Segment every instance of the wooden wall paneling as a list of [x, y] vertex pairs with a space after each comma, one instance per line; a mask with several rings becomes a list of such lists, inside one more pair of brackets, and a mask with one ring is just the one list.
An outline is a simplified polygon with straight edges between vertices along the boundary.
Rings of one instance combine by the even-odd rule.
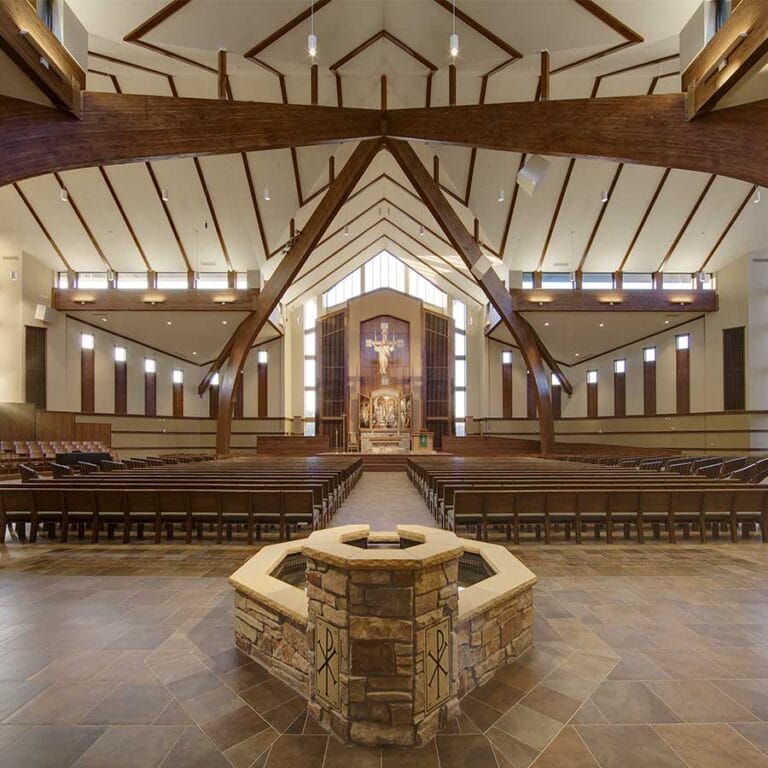
[[76, 422], [74, 425], [75, 440], [82, 441], [101, 442], [111, 448], [112, 442], [112, 425], [108, 423], [86, 423]]
[[598, 382], [593, 383], [587, 383], [587, 418], [598, 418]]
[[172, 414], [174, 418], [180, 418], [184, 416], [184, 385], [180, 382], [172, 382]]
[[425, 429], [434, 433], [434, 448], [440, 451], [442, 444], [442, 436], [454, 434], [453, 419], [453, 321], [444, 316], [424, 311], [423, 386], [423, 408]]
[[614, 372], [614, 416], [626, 416], [626, 373], [622, 373]]
[[116, 361], [114, 363], [114, 412], [117, 414], [127, 414], [127, 361]]
[[258, 406], [257, 411], [259, 418], [266, 418], [268, 415], [268, 363], [257, 363], [257, 388]]
[[156, 388], [157, 384], [156, 379], [156, 373], [145, 372], [144, 376], [145, 382], [145, 416], [157, 416], [157, 392]]
[[676, 414], [686, 414], [690, 413], [690, 349], [676, 349]]
[[[244, 373], [241, 374], [235, 387], [235, 390], [233, 395], [234, 409], [234, 419], [240, 419], [244, 418]], [[266, 418], [266, 409], [262, 417], [261, 410], [259, 410], [259, 418]]]
[[84, 413], [93, 413], [95, 410], [95, 349], [81, 349], [81, 411]]
[[657, 411], [657, 386], [656, 361], [646, 361], [643, 362], [643, 387], [644, 415], [656, 415]]
[[502, 362], [502, 408], [503, 418], [513, 418], [513, 362], [506, 363]]
[[319, 434], [328, 436], [332, 448], [343, 447], [345, 427], [347, 369], [346, 364], [346, 310], [318, 319], [319, 333], [318, 379], [319, 387], [318, 391], [317, 408], [319, 423]]
[[35, 406], [31, 404], [9, 403], [0, 403], [0, 439], [5, 441], [22, 440], [34, 440], [36, 432], [35, 417]]
[[76, 419], [74, 413], [60, 412], [50, 412], [38, 409], [35, 413], [35, 439], [46, 441], [60, 441], [78, 439], [76, 433]]
[[723, 409], [727, 411], [740, 411], [746, 409], [746, 367], [745, 344], [745, 327], [740, 327], [723, 329], [723, 390], [724, 398]]
[[36, 407], [45, 410], [47, 401], [47, 329], [33, 326], [25, 326], [25, 402], [33, 403]]
[[552, 397], [553, 417], [559, 420], [562, 416], [562, 386], [559, 384], [553, 384], [551, 389]]

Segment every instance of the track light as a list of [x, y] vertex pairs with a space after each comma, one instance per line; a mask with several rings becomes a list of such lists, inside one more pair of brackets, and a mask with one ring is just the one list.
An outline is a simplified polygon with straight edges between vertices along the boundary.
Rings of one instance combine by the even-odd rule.
[[757, 188], [754, 193], [753, 199], [753, 203], [757, 204], [761, 202], [762, 197], [761, 196], [761, 189]]
[[164, 202], [168, 202], [169, 198], [168, 191], [164, 189], [161, 193], [161, 200]]
[[271, 199], [270, 192], [268, 187], [265, 187], [264, 192], [264, 200], [266, 201], [270, 201]]
[[601, 202], [603, 203], [607, 203], [609, 199], [608, 191], [604, 189], [601, 193]]
[[497, 199], [499, 203], [503, 203], [505, 199], [505, 195], [504, 190], [503, 188], [499, 190], [498, 198]]
[[68, 191], [66, 188], [62, 187], [60, 189], [60, 198], [61, 202], [65, 203], [68, 202]]

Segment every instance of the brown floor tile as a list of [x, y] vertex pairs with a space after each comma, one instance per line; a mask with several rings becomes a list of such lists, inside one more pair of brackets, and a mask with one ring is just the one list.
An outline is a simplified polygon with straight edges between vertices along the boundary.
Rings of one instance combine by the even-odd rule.
[[577, 731], [601, 768], [687, 768], [683, 762], [649, 725], [588, 725], [576, 727]]
[[30, 729], [3, 751], [1, 758], [3, 768], [70, 768], [91, 745], [103, 734], [105, 728], [93, 726], [37, 726]]
[[569, 726], [563, 729], [540, 755], [533, 764], [533, 768], [600, 768], [575, 729]]
[[600, 711], [591, 700], [587, 700], [574, 715], [570, 722], [575, 725], [580, 724], [607, 724], [608, 722], [604, 715]]
[[768, 757], [750, 744], [747, 740], [726, 724], [719, 725], [659, 725], [654, 728], [685, 762], [691, 768], [719, 768], [730, 765], [740, 768], [768, 768]]
[[13, 742], [29, 730], [33, 726], [27, 725], [18, 725], [0, 724], [0, 750], [3, 750]]
[[97, 670], [91, 678], [92, 681], [139, 682], [156, 682], [158, 678], [146, 664], [147, 652], [143, 651], [125, 651], [113, 662]]
[[497, 768], [497, 764], [491, 747], [487, 739], [481, 735], [437, 735], [436, 740], [440, 764], [440, 768], [465, 768], [470, 765], [474, 768]]
[[546, 687], [546, 681], [533, 689], [522, 701], [522, 704], [561, 723], [566, 723], [580, 707], [583, 702]]
[[680, 722], [680, 718], [641, 682], [607, 682], [599, 685], [590, 699], [604, 715], [610, 723], [619, 724], [648, 723], [667, 723]]
[[261, 714], [265, 721], [279, 732], [286, 732], [299, 716], [306, 713], [307, 700], [300, 696], [293, 696], [295, 697], [284, 702], [276, 707]]
[[105, 732], [77, 761], [76, 768], [141, 768], [156, 768], [168, 754], [183, 730], [180, 726], [110, 726]]
[[698, 679], [727, 678], [733, 676], [723, 668], [693, 649], [655, 648], [644, 649], [641, 653], [648, 658], [660, 669], [673, 679], [681, 680], [686, 679]]
[[562, 724], [548, 717], [521, 704], [514, 707], [497, 722], [496, 727], [536, 750], [541, 750], [553, 739], [562, 728]]
[[45, 682], [0, 681], [0, 719], [4, 720], [8, 717], [48, 688], [50, 684]]
[[323, 768], [381, 768], [381, 749], [342, 744], [334, 738], [330, 738], [328, 744]]
[[259, 713], [265, 712], [272, 709], [288, 700], [296, 697], [295, 691], [279, 680], [275, 678], [271, 678], [265, 682], [248, 689], [242, 692], [242, 698]]
[[105, 697], [116, 685], [112, 683], [55, 683], [34, 699], [15, 713], [8, 721], [15, 723], [46, 724], [75, 724]]
[[439, 768], [437, 749], [434, 739], [430, 743], [423, 747], [410, 749], [387, 748], [382, 748], [381, 753], [381, 768]]
[[221, 751], [226, 750], [266, 729], [268, 725], [252, 708], [246, 705], [206, 723], [201, 727]]
[[197, 724], [201, 725], [215, 719], [231, 713], [243, 706], [245, 702], [236, 694], [226, 687], [222, 687], [209, 691], [194, 698], [183, 702], [183, 707], [187, 713]]
[[741, 724], [737, 723], [731, 724], [733, 728], [750, 741], [754, 745], [768, 755], [768, 723], [760, 723], [747, 723]]
[[167, 683], [167, 687], [176, 698], [183, 702], [196, 697], [209, 691], [225, 687], [217, 676], [208, 670], [205, 670], [189, 676]]
[[173, 632], [173, 628], [163, 627], [153, 627], [138, 627], [132, 628], [121, 634], [104, 647], [108, 650], [154, 650], [170, 637]]
[[0, 680], [26, 680], [48, 666], [61, 656], [61, 652], [35, 648], [8, 651], [0, 655]]
[[173, 699], [153, 722], [156, 725], [192, 725], [193, 721], [186, 712], [181, 704], [177, 700]]
[[752, 714], [708, 681], [690, 680], [688, 681], [651, 681], [646, 684], [658, 697], [687, 723], [746, 722], [756, 719]]
[[172, 698], [166, 687], [158, 683], [120, 683], [87, 714], [80, 722], [84, 724], [150, 724], [161, 714]]
[[493, 746], [497, 756], [502, 755], [507, 762], [516, 768], [526, 768], [535, 760], [539, 753], [539, 750], [533, 748], [497, 728], [491, 728], [486, 735]]
[[281, 735], [271, 746], [268, 759], [265, 764], [266, 768], [296, 768], [300, 766], [304, 768], [322, 768], [324, 758], [329, 737], [325, 736], [307, 736]]
[[160, 765], [160, 768], [231, 768], [231, 764], [197, 726], [192, 726], [184, 729], [167, 756]]
[[226, 750], [224, 754], [230, 762], [236, 768], [250, 768], [259, 757], [264, 756], [265, 760], [267, 751], [280, 734], [272, 728], [266, 728], [255, 735]]
[[608, 675], [608, 680], [629, 681], [668, 680], [670, 676], [663, 671], [646, 656], [636, 650], [622, 651], [620, 661]]
[[768, 720], [768, 681], [764, 680], [712, 680], [713, 684], [764, 722]]
[[266, 669], [256, 662], [251, 662], [248, 664], [228, 671], [220, 675], [221, 680], [227, 685], [235, 691], [240, 692], [266, 681], [273, 677]]
[[[469, 719], [475, 727], [473, 731], [480, 732], [484, 732], [490, 727], [502, 716], [502, 712], [476, 699], [471, 696], [467, 696], [462, 700], [460, 705], [463, 716]], [[463, 731], [458, 720], [448, 723], [441, 731], [441, 733], [462, 733]]]
[[505, 712], [523, 697], [524, 692], [516, 688], [512, 687], [497, 679], [495, 677], [485, 684], [473, 690], [470, 694], [470, 696], [491, 707], [501, 712]]

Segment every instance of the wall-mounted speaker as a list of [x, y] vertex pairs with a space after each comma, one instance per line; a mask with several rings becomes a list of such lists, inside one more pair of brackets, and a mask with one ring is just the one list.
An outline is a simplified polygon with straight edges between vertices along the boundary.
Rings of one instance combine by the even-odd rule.
[[527, 159], [525, 164], [518, 173], [517, 178], [518, 185], [530, 196], [531, 196], [548, 171], [550, 164], [547, 160], [538, 155], [531, 155]]
[[57, 322], [59, 315], [57, 311], [46, 305], [40, 304], [36, 304], [35, 319], [49, 325], [53, 325]]

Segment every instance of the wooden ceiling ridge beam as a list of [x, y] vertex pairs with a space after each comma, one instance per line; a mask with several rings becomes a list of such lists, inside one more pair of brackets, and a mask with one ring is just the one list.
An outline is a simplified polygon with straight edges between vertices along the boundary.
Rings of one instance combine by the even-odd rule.
[[[230, 449], [233, 397], [237, 382], [254, 341], [307, 259], [382, 146], [382, 138], [365, 140], [359, 144], [322, 199], [292, 246], [260, 293], [257, 302], [257, 308], [236, 329], [219, 386], [219, 403], [217, 429], [217, 455], [227, 455]], [[209, 371], [199, 386], [199, 394], [204, 394], [214, 373]]]
[[717, 178], [717, 174], [712, 174], [698, 197], [679, 231], [662, 260], [656, 272], [662, 272], [671, 257], [688, 229], [709, 191]]
[[329, 4], [332, 0], [315, 0], [315, 2], [308, 6], [301, 12], [293, 17], [288, 21], [261, 41], [252, 47], [244, 53], [244, 57], [251, 59], [257, 56], [305, 20], [309, 19], [312, 13], [317, 13]]
[[89, 50], [88, 53], [88, 58], [98, 58], [110, 63], [134, 69], [166, 78], [170, 75], [170, 74], [144, 65], [138, 64], [106, 54], [104, 54]]
[[486, 295], [504, 320], [505, 324], [520, 345], [527, 367], [531, 371], [535, 385], [539, 417], [541, 448], [543, 454], [551, 453], [555, 447], [554, 423], [551, 393], [551, 378], [547, 371], [538, 345], [529, 331], [527, 324], [521, 322], [513, 308], [511, 296], [470, 232], [466, 229], [435, 181], [422, 164], [412, 147], [406, 142], [391, 139], [387, 139], [387, 146], [465, 263], [477, 280]]
[[382, 39], [391, 43], [400, 49], [431, 72], [436, 72], [439, 67], [420, 54], [414, 49], [403, 41], [385, 29], [381, 29], [340, 58], [329, 66], [329, 70], [334, 73], [343, 66], [351, 61]]
[[13, 62], [27, 79], [48, 98], [57, 109], [77, 118], [82, 114], [82, 94], [86, 85], [86, 73], [75, 59], [42, 20], [27, 0], [4, 0], [0, 5], [0, 48]]
[[455, 13], [455, 17], [471, 29], [486, 39], [510, 57], [517, 59], [522, 58], [523, 54], [519, 51], [454, 4], [451, 0], [433, 0], [439, 5], [447, 11], [451, 13]]

